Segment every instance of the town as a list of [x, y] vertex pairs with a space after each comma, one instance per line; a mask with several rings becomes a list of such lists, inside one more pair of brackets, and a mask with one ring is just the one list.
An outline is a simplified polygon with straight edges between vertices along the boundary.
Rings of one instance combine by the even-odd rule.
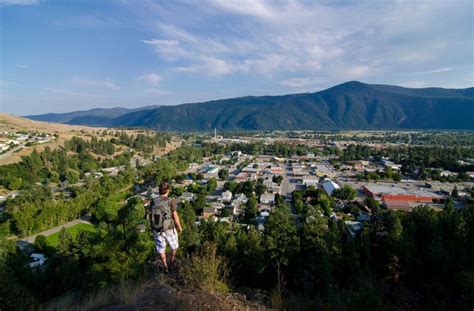
[[[472, 133], [456, 133], [457, 139], [451, 141], [452, 132], [317, 132], [313, 131], [233, 133], [197, 133], [175, 134], [146, 131], [104, 130], [65, 140], [63, 145], [36, 151], [35, 146], [58, 136], [53, 133], [18, 132], [5, 134], [10, 139], [22, 142], [17, 146], [32, 144], [30, 153], [22, 156], [20, 162], [0, 166], [0, 240], [11, 248], [31, 278], [62, 267], [72, 259], [94, 264], [86, 274], [79, 273], [74, 277], [87, 282], [114, 277], [111, 284], [123, 278], [122, 272], [108, 272], [102, 277], [94, 273], [95, 269], [107, 269], [118, 262], [131, 271], [141, 271], [153, 255], [149, 224], [145, 217], [151, 201], [159, 195], [159, 187], [163, 180], [171, 184], [171, 197], [178, 202], [177, 211], [182, 218], [184, 228], [180, 240], [180, 250], [190, 252], [211, 242], [216, 244], [217, 249], [200, 256], [217, 256], [217, 251], [237, 265], [232, 271], [240, 284], [264, 284], [257, 280], [261, 270], [276, 273], [271, 263], [276, 261], [289, 279], [299, 248], [332, 259], [332, 266], [344, 265], [345, 260], [361, 263], [368, 260], [375, 266], [385, 267], [387, 262], [375, 262], [360, 255], [368, 247], [374, 254], [381, 251], [379, 245], [392, 245], [394, 239], [412, 239], [409, 229], [413, 220], [423, 227], [426, 221], [440, 221], [435, 226], [444, 226], [446, 217], [467, 217], [472, 209], [474, 180], [474, 160], [472, 156]], [[138, 259], [131, 262], [116, 259], [126, 254], [131, 259], [140, 249], [143, 253]], [[384, 250], [393, 261], [401, 254], [393, 255], [391, 247]], [[249, 248], [242, 256], [236, 254], [236, 249]], [[313, 263], [303, 263], [304, 269], [311, 269]], [[109, 249], [117, 249], [113, 257], [109, 257]], [[345, 258], [339, 255], [352, 250]], [[207, 257], [197, 257], [205, 263]], [[254, 271], [247, 277], [246, 270]]]
[[[474, 186], [474, 171], [468, 171], [457, 173], [441, 168], [431, 168], [435, 174], [445, 178], [457, 178], [449, 183], [431, 179], [420, 179], [414, 180], [409, 176], [404, 176], [401, 172], [402, 165], [388, 158], [376, 159], [372, 156], [362, 159], [341, 163], [337, 156], [316, 155], [312, 152], [288, 157], [269, 154], [248, 155], [237, 149], [226, 154], [214, 154], [209, 157], [204, 157], [200, 163], [191, 163], [178, 180], [173, 180], [174, 193], [180, 202], [194, 202], [199, 196], [203, 197], [202, 186], [210, 189], [201, 201], [206, 203], [200, 208], [201, 214], [198, 219], [248, 224], [249, 217], [245, 217], [245, 213], [254, 210], [252, 220], [260, 230], [264, 230], [265, 223], [273, 209], [283, 201], [291, 206], [293, 199], [293, 192], [320, 189], [335, 200], [328, 217], [334, 220], [343, 220], [347, 227], [349, 233], [353, 236], [363, 228], [363, 223], [371, 221], [373, 208], [376, 206], [384, 209], [410, 212], [416, 206], [427, 206], [440, 212], [448, 202], [458, 209], [464, 207]], [[330, 146], [342, 151], [355, 142], [348, 139], [341, 142], [330, 141], [325, 144], [318, 140], [298, 138], [283, 138], [275, 133], [273, 137], [267, 133], [265, 138], [258, 137], [230, 137], [214, 136], [201, 142], [205, 144], [229, 145], [236, 143], [251, 144], [263, 141], [266, 145], [277, 143], [292, 145], [303, 144], [321, 151]], [[146, 202], [158, 195], [158, 188], [150, 188], [140, 193], [140, 197]], [[474, 167], [474, 158], [466, 158], [459, 161], [466, 167]], [[379, 176], [389, 172], [390, 176], [369, 180], [360, 177], [369, 174]], [[251, 194], [255, 199], [250, 202], [245, 193], [245, 184], [254, 190]], [[384, 149], [397, 143], [377, 143], [377, 149]], [[366, 143], [373, 147], [375, 143]]]

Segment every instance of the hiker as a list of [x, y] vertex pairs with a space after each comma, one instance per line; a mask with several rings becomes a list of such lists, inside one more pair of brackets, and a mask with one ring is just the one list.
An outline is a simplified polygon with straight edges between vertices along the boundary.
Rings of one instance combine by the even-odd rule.
[[170, 263], [170, 267], [174, 268], [176, 253], [179, 245], [178, 242], [178, 232], [181, 233], [182, 229], [177, 211], [177, 204], [176, 200], [169, 198], [170, 186], [168, 183], [164, 182], [160, 185], [159, 190], [160, 196], [152, 200], [150, 204], [149, 215], [155, 241], [156, 249], [161, 258], [162, 265], [165, 272], [168, 272], [168, 267], [166, 255], [166, 243], [170, 246], [171, 250]]

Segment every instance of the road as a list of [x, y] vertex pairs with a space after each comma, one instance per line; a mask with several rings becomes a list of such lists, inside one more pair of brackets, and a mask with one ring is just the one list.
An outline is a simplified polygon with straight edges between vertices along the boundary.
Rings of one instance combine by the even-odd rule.
[[9, 157], [14, 153], [24, 148], [24, 147], [22, 144], [21, 146], [17, 146], [9, 150], [2, 154], [0, 154], [0, 161], [1, 161], [8, 158]]
[[48, 236], [55, 233], [60, 231], [63, 228], [68, 228], [81, 223], [88, 224], [92, 224], [87, 220], [86, 219], [88, 218], [80, 218], [82, 219], [77, 219], [64, 224], [44, 231], [28, 237], [21, 239], [20, 240], [20, 241], [24, 241], [28, 243], [34, 243], [35, 240], [38, 235], [41, 235]]
[[281, 183], [281, 189], [280, 191], [282, 196], [286, 199], [291, 199], [291, 194], [295, 189], [295, 185], [296, 184], [292, 183], [291, 184], [292, 174], [288, 165], [285, 165], [285, 169], [284, 178]]

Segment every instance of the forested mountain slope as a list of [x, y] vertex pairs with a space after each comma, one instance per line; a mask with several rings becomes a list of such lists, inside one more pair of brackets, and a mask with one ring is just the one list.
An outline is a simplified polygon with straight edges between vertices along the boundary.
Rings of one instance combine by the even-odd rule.
[[[326, 130], [357, 129], [474, 129], [472, 117], [474, 113], [474, 88], [460, 89], [427, 88], [416, 89], [385, 85], [374, 85], [351, 81], [319, 92], [278, 96], [252, 96], [172, 106], [162, 106], [155, 108], [143, 109], [123, 114], [107, 121], [107, 126], [124, 127], [146, 127], [164, 130], [189, 131], [209, 130], [214, 128], [228, 130], [240, 129], [247, 130], [292, 130], [303, 129]], [[92, 119], [90, 125], [103, 125], [96, 119]], [[88, 120], [79, 119], [80, 124], [87, 124]], [[69, 119], [68, 123], [76, 122]]]
[[118, 107], [112, 108], [99, 108], [83, 111], [77, 111], [66, 113], [51, 113], [39, 115], [34, 115], [27, 116], [25, 117], [34, 120], [50, 122], [61, 123], [76, 125], [84, 125], [104, 127], [110, 126], [115, 118], [125, 114], [146, 109], [156, 108], [160, 106], [149, 106], [134, 109], [130, 109]]

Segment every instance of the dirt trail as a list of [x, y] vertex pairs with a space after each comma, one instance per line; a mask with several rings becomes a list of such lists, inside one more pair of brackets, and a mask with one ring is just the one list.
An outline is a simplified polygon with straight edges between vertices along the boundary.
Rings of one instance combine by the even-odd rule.
[[150, 311], [161, 310], [165, 311], [196, 310], [213, 310], [232, 311], [257, 310], [268, 310], [265, 306], [247, 301], [243, 295], [237, 294], [224, 294], [210, 293], [205, 291], [199, 290], [180, 289], [176, 287], [166, 284], [160, 286], [152, 282], [145, 290], [135, 303], [131, 304], [111, 305], [99, 310], [127, 311], [138, 310]]

